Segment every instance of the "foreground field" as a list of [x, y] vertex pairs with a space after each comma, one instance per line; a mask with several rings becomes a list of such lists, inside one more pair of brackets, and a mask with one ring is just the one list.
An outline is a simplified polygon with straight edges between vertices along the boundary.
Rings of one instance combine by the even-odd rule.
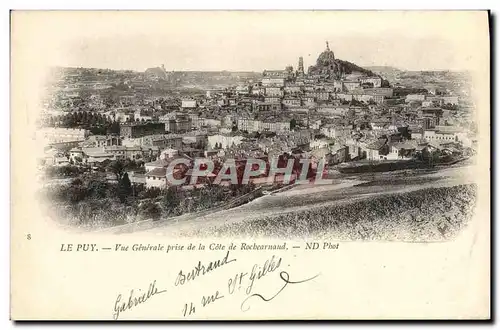
[[225, 236], [238, 237], [304, 238], [309, 237], [343, 240], [382, 240], [415, 241], [433, 241], [450, 239], [460, 231], [468, 223], [475, 205], [476, 191], [476, 184], [468, 184], [449, 187], [430, 188], [398, 194], [391, 194], [366, 198], [359, 200], [345, 200], [337, 204], [257, 219], [239, 222], [234, 222], [219, 226], [215, 226], [194, 231], [186, 235], [204, 237]]
[[476, 171], [474, 166], [466, 165], [427, 170], [407, 170], [388, 173], [370, 173], [359, 175], [332, 175], [332, 183], [324, 185], [309, 184], [292, 186], [287, 189], [270, 194], [266, 194], [243, 205], [227, 209], [184, 214], [176, 217], [165, 217], [155, 221], [143, 221], [103, 230], [104, 233], [127, 234], [141, 233], [172, 238], [181, 237], [240, 237], [303, 238], [310, 237], [341, 240], [385, 240], [428, 241], [445, 240], [451, 238], [467, 224], [475, 205], [476, 187]]

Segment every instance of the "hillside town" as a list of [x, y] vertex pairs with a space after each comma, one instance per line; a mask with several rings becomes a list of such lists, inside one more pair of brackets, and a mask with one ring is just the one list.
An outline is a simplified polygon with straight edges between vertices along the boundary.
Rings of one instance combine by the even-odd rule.
[[[131, 71], [115, 72], [111, 70], [77, 69], [65, 72], [54, 85], [58, 89], [46, 98], [36, 137], [47, 144], [39, 163], [48, 186], [69, 184], [74, 189], [81, 186], [104, 187], [96, 196], [106, 197], [110, 186], [116, 185], [117, 195], [122, 203], [130, 205], [130, 199], [149, 200], [147, 216], [160, 216], [164, 210], [153, 203], [161, 196], [172, 199], [167, 170], [172, 161], [182, 158], [191, 163], [197, 158], [209, 159], [218, 165], [235, 158], [240, 165], [247, 159], [310, 159], [312, 164], [323, 161], [329, 174], [365, 172], [450, 165], [474, 156], [477, 140], [473, 106], [465, 82], [447, 81], [443, 84], [437, 79], [426, 87], [403, 85], [347, 61], [338, 60], [327, 41], [325, 49], [311, 66], [305, 69], [303, 57], [298, 58], [296, 67], [287, 64], [284, 69], [266, 69], [261, 74], [247, 73], [221, 78], [213, 73], [200, 84], [196, 85], [196, 75], [167, 72], [164, 66], [149, 69], [140, 74]], [[195, 182], [188, 180], [179, 189], [187, 191], [179, 200], [205, 198], [197, 190], [216, 189], [225, 202], [246, 195], [257, 190], [283, 188], [279, 178], [271, 183], [254, 178], [251, 187], [239, 188], [226, 183], [219, 188], [213, 188], [213, 181], [208, 177]], [[211, 199], [206, 205], [217, 204]], [[183, 173], [189, 176], [189, 168]]]

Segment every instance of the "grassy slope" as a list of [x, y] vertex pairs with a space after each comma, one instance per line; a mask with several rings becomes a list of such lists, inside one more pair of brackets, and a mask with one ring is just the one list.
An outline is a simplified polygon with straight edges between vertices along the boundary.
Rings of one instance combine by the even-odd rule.
[[381, 196], [358, 201], [352, 201], [335, 205], [298, 212], [269, 217], [205, 229], [201, 232], [190, 233], [189, 235], [212, 236], [268, 237], [275, 238], [296, 238], [309, 237], [345, 240], [394, 240], [417, 241], [430, 241], [450, 239], [455, 235], [466, 225], [472, 214], [475, 203], [476, 191], [476, 186], [472, 184], [451, 187], [431, 188], [406, 193]]

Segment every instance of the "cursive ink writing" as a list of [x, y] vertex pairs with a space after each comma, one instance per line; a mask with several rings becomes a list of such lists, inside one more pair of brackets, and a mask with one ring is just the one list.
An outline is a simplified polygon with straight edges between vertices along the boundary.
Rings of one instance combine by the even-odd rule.
[[175, 286], [182, 285], [189, 281], [193, 280], [200, 276], [204, 275], [214, 270], [232, 262], [236, 261], [236, 259], [229, 259], [229, 251], [227, 251], [225, 257], [219, 260], [213, 261], [203, 266], [200, 260], [197, 265], [191, 270], [185, 274], [181, 269], [179, 272], [175, 281]]
[[121, 313], [131, 309], [136, 306], [140, 304], [144, 303], [153, 296], [159, 294], [164, 293], [168, 290], [159, 290], [156, 287], [156, 279], [152, 283], [150, 283], [147, 292], [140, 292], [141, 290], [139, 288], [139, 293], [135, 294], [134, 290], [132, 289], [128, 298], [127, 302], [122, 301], [122, 296], [120, 293], [117, 297], [115, 303], [113, 317], [116, 321]]
[[282, 292], [288, 284], [298, 284], [306, 282], [314, 279], [320, 275], [318, 274], [310, 278], [298, 281], [291, 281], [290, 278], [289, 274], [285, 271], [281, 271], [280, 274], [280, 278], [283, 280], [284, 284], [278, 292], [271, 297], [266, 299], [263, 295], [256, 293], [249, 296], [242, 302], [240, 307], [243, 312], [249, 311], [250, 307], [244, 308], [247, 301], [254, 297], [260, 298], [261, 299], [266, 302], [268, 302], [272, 300]]
[[[201, 307], [205, 307], [216, 302], [216, 301], [221, 299], [224, 298], [224, 294], [223, 296], [218, 290], [213, 294], [205, 295], [202, 296], [201, 301]], [[183, 316], [189, 316], [196, 313], [196, 306], [193, 302], [189, 302], [189, 307], [187, 303], [183, 306], [182, 312]]]
[[277, 270], [281, 266], [282, 258], [273, 255], [270, 259], [267, 259], [264, 263], [258, 264], [254, 264], [250, 272], [241, 272], [236, 274], [232, 277], [228, 279], [228, 290], [229, 294], [233, 294], [236, 291], [238, 291], [245, 287], [245, 291], [248, 296], [251, 293], [254, 286], [255, 281], [260, 279], [266, 275]]
[[250, 274], [250, 283], [246, 290], [247, 295], [251, 293], [254, 283], [254, 281], [260, 279], [268, 273], [274, 271], [280, 267], [282, 259], [280, 258], [276, 261], [274, 254], [271, 259], [265, 261], [265, 263], [261, 266], [260, 266], [256, 264], [254, 265]]
[[216, 293], [211, 295], [205, 296], [203, 296], [201, 302], [203, 307], [204, 307], [209, 304], [215, 302], [216, 300], [224, 298], [224, 296], [217, 291], [216, 292]]

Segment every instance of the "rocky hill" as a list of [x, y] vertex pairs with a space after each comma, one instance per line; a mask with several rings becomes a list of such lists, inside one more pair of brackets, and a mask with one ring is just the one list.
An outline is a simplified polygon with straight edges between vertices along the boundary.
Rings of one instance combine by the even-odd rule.
[[376, 76], [377, 74], [370, 70], [365, 68], [363, 68], [351, 62], [343, 60], [337, 59], [336, 58], [336, 62], [340, 64], [343, 70], [346, 74], [350, 74], [354, 72], [359, 72], [364, 74], [368, 76]]

